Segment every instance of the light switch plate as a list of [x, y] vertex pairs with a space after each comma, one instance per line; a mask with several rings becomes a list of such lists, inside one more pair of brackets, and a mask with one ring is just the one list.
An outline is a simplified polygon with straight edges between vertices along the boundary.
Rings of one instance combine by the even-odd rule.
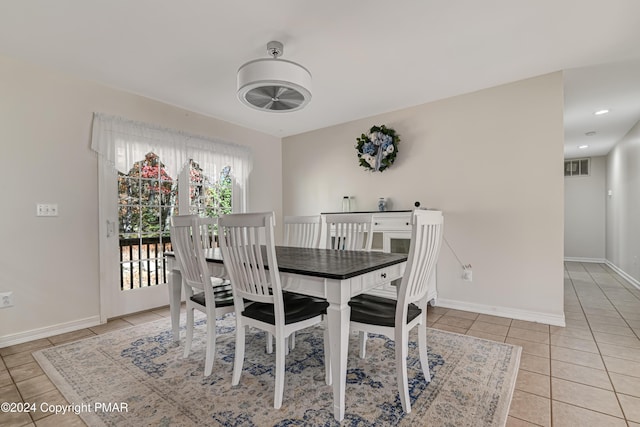
[[52, 217], [58, 216], [58, 204], [37, 204], [37, 208], [36, 213], [37, 216], [50, 216], [48, 217], [54, 216]]

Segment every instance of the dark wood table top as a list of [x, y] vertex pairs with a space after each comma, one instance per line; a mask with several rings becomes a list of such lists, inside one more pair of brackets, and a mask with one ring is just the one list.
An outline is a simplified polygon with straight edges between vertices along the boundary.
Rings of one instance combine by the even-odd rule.
[[[343, 280], [407, 261], [407, 254], [359, 251], [349, 251], [276, 246], [276, 256], [280, 272], [284, 272], [331, 279]], [[206, 250], [207, 261], [217, 263], [223, 263], [222, 254], [219, 248]], [[174, 256], [173, 252], [166, 252], [166, 256]], [[262, 257], [266, 261], [266, 254]]]

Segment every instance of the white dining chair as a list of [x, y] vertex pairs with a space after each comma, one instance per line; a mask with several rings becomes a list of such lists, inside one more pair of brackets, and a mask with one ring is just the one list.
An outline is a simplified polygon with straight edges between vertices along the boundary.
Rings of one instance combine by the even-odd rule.
[[[284, 237], [283, 246], [287, 246], [309, 248], [319, 248], [321, 241], [322, 222], [323, 217], [320, 215], [311, 215], [309, 216], [285, 216], [283, 221], [284, 227]], [[289, 338], [289, 350], [295, 349], [295, 333], [292, 333]], [[272, 350], [271, 336], [269, 336], [267, 343], [267, 352], [271, 354]]]
[[[317, 324], [321, 322], [328, 306], [326, 301], [283, 292], [280, 279], [274, 241], [274, 213], [227, 214], [219, 219], [219, 241], [225, 266], [230, 276], [235, 303], [236, 321], [236, 342], [232, 385], [238, 385], [245, 357], [245, 335], [250, 326], [274, 335], [276, 344], [274, 408], [278, 409], [282, 405], [284, 386], [286, 339], [291, 333]], [[328, 333], [325, 327], [325, 375], [327, 383], [330, 384], [330, 365]], [[261, 235], [265, 240], [265, 245], [261, 245]], [[247, 306], [245, 300], [254, 302]], [[265, 256], [269, 268], [265, 268]]]
[[192, 344], [194, 328], [194, 310], [196, 309], [206, 314], [206, 325], [207, 333], [204, 375], [209, 376], [212, 372], [215, 353], [216, 329], [216, 318], [234, 311], [232, 289], [229, 283], [221, 278], [212, 277], [207, 266], [202, 240], [206, 237], [201, 234], [202, 227], [200, 218], [196, 215], [171, 216], [171, 226], [170, 230], [172, 246], [179, 264], [183, 280], [183, 288], [186, 298], [187, 330], [184, 357], [188, 357]]
[[318, 248], [320, 244], [321, 239], [322, 219], [322, 215], [312, 215], [310, 216], [285, 216], [283, 221], [284, 227], [284, 240], [283, 245], [288, 246], [308, 248]]
[[325, 216], [326, 226], [325, 240], [327, 249], [354, 250], [371, 250], [373, 237], [372, 230], [373, 214], [328, 214]]
[[364, 294], [353, 297], [349, 303], [351, 310], [350, 329], [384, 335], [395, 340], [395, 351], [397, 384], [403, 409], [407, 413], [412, 412], [409, 396], [407, 372], [408, 336], [410, 330], [419, 324], [418, 337], [420, 361], [425, 381], [430, 381], [427, 351], [426, 321], [427, 317], [427, 295], [430, 277], [434, 270], [438, 257], [442, 239], [443, 217], [441, 211], [415, 210], [412, 216], [412, 235], [406, 268], [398, 291], [397, 300]]
[[[217, 229], [218, 217], [206, 217], [198, 216], [198, 224], [202, 246], [204, 250], [214, 249], [218, 247], [217, 236]], [[224, 278], [228, 277], [223, 267], [216, 272], [216, 277]]]
[[[373, 214], [351, 214], [327, 214], [325, 217], [326, 225], [326, 248], [340, 250], [359, 250], [370, 251], [372, 247], [373, 233], [372, 234], [373, 220]], [[359, 338], [360, 357], [364, 358], [366, 350], [367, 333], [364, 331], [360, 331]]]

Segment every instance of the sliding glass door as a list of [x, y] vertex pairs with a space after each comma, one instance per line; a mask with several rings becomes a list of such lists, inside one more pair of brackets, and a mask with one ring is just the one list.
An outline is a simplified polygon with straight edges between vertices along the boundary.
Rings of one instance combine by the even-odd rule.
[[101, 237], [101, 273], [108, 286], [102, 300], [105, 319], [168, 305], [168, 292], [167, 288], [168, 272], [165, 252], [172, 251], [170, 237], [170, 215], [187, 214], [215, 217], [232, 212], [233, 181], [230, 166], [224, 167], [214, 179], [193, 160], [175, 177], [169, 175], [158, 155], [150, 151], [144, 158], [134, 163], [127, 173], [118, 172], [116, 177], [112, 170], [101, 167], [101, 190], [100, 205], [104, 216], [110, 217], [114, 211], [113, 219], [106, 219]]

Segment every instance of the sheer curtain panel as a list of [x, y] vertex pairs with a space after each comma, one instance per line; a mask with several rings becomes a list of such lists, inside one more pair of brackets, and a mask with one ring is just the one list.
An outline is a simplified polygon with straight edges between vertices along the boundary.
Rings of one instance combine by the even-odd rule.
[[246, 212], [247, 188], [248, 178], [251, 168], [251, 150], [247, 147], [211, 138], [194, 135], [180, 131], [100, 113], [94, 113], [91, 149], [95, 151], [110, 165], [117, 171], [126, 174], [135, 162], [145, 158], [146, 153], [152, 152], [159, 156], [170, 176], [177, 177], [184, 167], [189, 165], [191, 159], [200, 164], [213, 179], [217, 178], [225, 167], [229, 166], [235, 181], [234, 192], [234, 210], [238, 212]]

